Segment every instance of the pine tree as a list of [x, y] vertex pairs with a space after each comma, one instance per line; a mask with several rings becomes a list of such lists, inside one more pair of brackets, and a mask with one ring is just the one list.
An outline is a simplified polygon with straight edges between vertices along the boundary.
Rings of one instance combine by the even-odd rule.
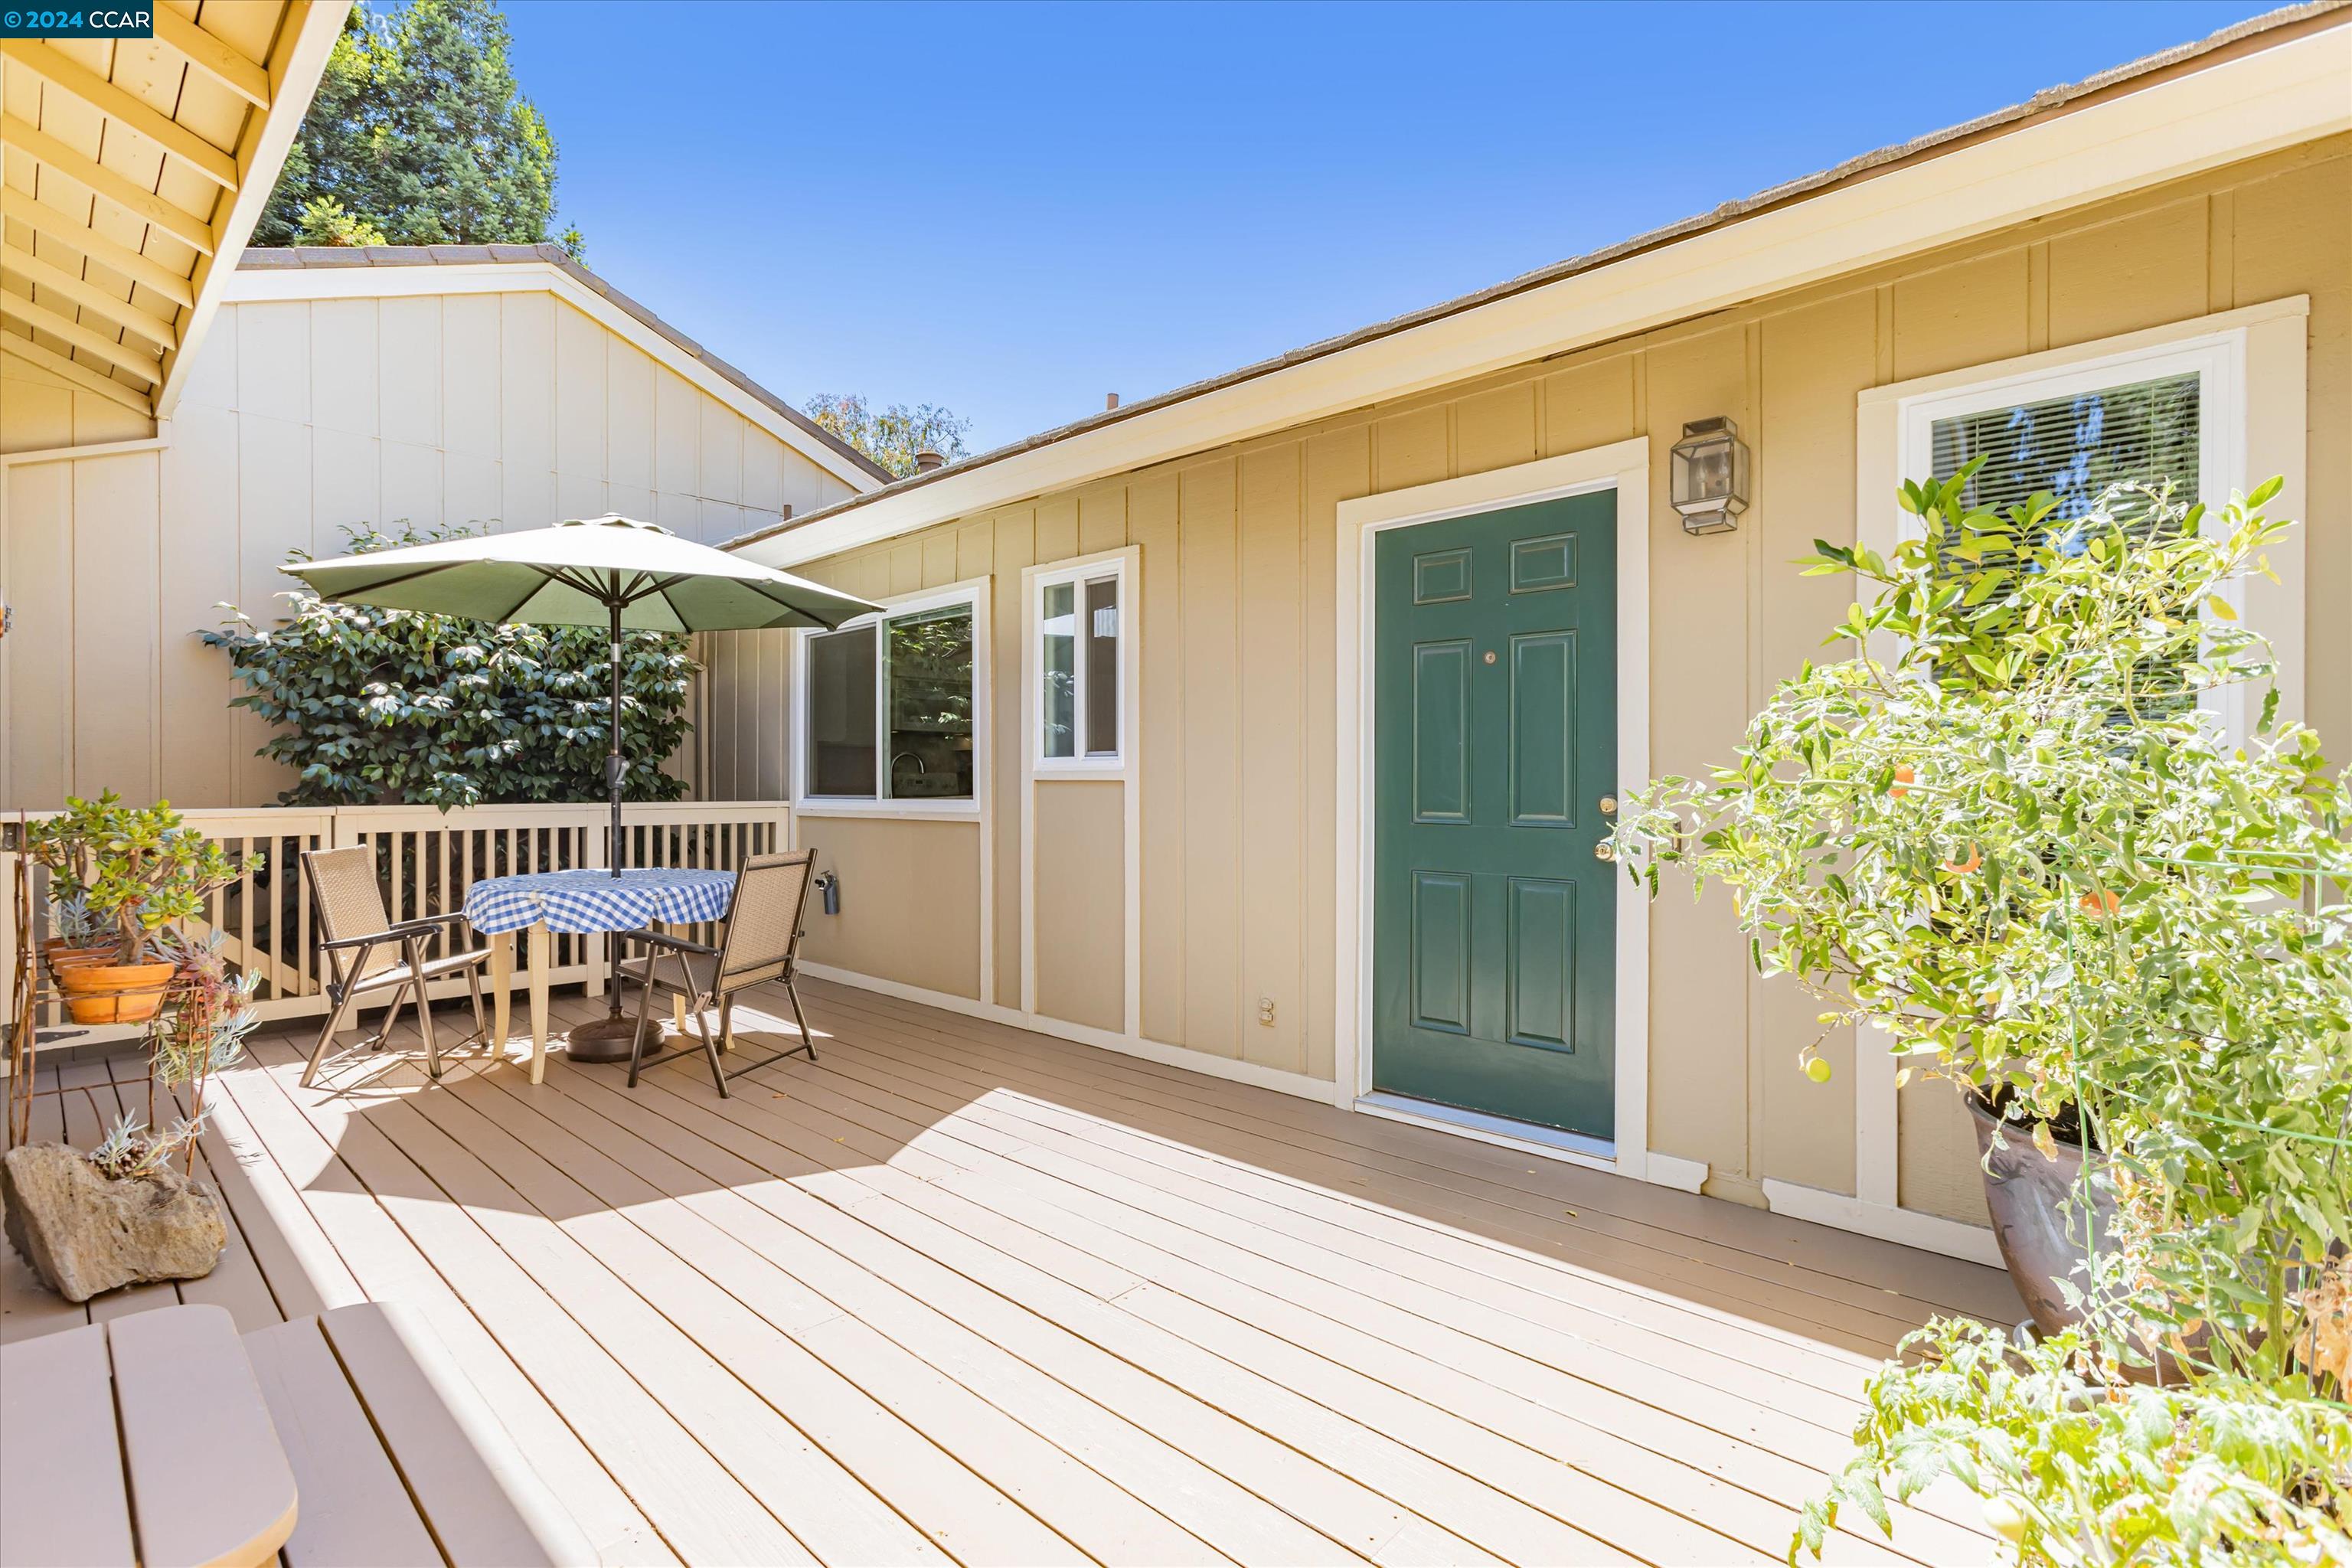
[[[258, 245], [535, 243], [551, 239], [558, 151], [541, 113], [520, 91], [508, 60], [509, 28], [493, 0], [415, 0], [385, 16], [355, 1], [253, 242]], [[578, 231], [568, 230], [562, 242], [580, 255]]]

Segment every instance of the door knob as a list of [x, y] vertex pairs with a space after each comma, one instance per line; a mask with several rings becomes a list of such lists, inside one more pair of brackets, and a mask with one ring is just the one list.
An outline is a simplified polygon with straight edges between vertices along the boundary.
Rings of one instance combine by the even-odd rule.
[[1613, 845], [1605, 839], [1595, 844], [1593, 852], [1596, 859], [1605, 862], [1614, 861], [1615, 856]]
[[1605, 795], [1598, 801], [1598, 811], [1604, 816], [1614, 816], [1618, 809], [1617, 798], [1611, 795]]

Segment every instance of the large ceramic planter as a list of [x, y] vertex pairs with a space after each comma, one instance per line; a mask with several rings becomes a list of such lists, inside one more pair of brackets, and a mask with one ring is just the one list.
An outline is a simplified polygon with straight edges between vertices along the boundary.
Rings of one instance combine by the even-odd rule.
[[[2113, 1196], [2103, 1187], [2092, 1194], [2087, 1218], [2074, 1196], [2086, 1157], [2079, 1144], [2056, 1141], [2052, 1159], [2033, 1146], [2028, 1126], [2004, 1121], [1973, 1093], [1964, 1097], [1973, 1121], [1984, 1174], [1987, 1202], [2000, 1254], [2040, 1334], [2048, 1336], [2082, 1321], [2082, 1315], [2069, 1305], [2058, 1281], [2087, 1289], [2091, 1247], [2107, 1247], [2116, 1213]], [[2169, 1352], [2158, 1352], [2154, 1365], [2127, 1366], [2123, 1374], [2131, 1382], [2177, 1384], [2182, 1379], [2179, 1364]], [[2001, 1129], [2000, 1148], [1993, 1148], [1995, 1128]], [[2205, 1334], [2200, 1330], [2189, 1342], [2200, 1345]]]
[[53, 967], [58, 988], [66, 994], [69, 1016], [76, 1024], [134, 1023], [152, 1018], [160, 1009], [175, 966], [172, 963], [125, 964], [87, 963]]
[[2093, 1194], [2086, 1229], [2083, 1206], [2073, 1199], [2085, 1160], [2082, 1147], [2062, 1142], [2054, 1144], [2055, 1158], [2045, 1157], [2032, 1143], [2029, 1127], [2003, 1121], [1973, 1093], [1965, 1097], [1974, 1127], [1984, 1175], [1986, 1197], [2000, 1252], [2038, 1331], [2047, 1336], [2081, 1321], [2057, 1282], [2066, 1279], [2081, 1289], [2088, 1285], [2087, 1261], [2092, 1245], [2105, 1247], [2115, 1215], [2113, 1198], [2103, 1190]]

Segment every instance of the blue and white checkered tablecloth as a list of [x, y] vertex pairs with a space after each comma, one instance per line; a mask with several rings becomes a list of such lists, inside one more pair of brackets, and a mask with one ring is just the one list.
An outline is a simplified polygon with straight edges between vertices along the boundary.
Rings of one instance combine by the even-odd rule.
[[687, 923], [715, 920], [724, 915], [736, 879], [733, 872], [678, 868], [624, 868], [617, 879], [602, 868], [486, 878], [467, 889], [463, 913], [476, 931], [490, 934], [517, 931], [543, 920], [553, 932], [583, 933], [638, 929], [655, 922]]

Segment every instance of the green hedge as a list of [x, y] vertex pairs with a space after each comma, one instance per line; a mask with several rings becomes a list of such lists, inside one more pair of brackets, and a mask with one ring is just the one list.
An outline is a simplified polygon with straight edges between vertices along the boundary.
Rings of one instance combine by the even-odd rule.
[[[267, 630], [232, 605], [226, 630], [199, 634], [226, 653], [247, 691], [234, 700], [278, 728], [258, 753], [289, 764], [299, 777], [278, 799], [286, 805], [426, 803], [446, 809], [478, 804], [602, 801], [609, 711], [608, 633], [603, 628], [494, 625], [464, 618], [328, 603], [299, 588], [286, 595], [293, 614]], [[685, 698], [696, 667], [683, 635], [631, 631], [625, 640], [623, 722], [627, 799], [661, 802], [683, 796], [685, 784], [658, 768], [688, 731]], [[428, 542], [467, 531], [418, 531], [399, 524], [397, 532], [349, 529], [353, 553]]]

